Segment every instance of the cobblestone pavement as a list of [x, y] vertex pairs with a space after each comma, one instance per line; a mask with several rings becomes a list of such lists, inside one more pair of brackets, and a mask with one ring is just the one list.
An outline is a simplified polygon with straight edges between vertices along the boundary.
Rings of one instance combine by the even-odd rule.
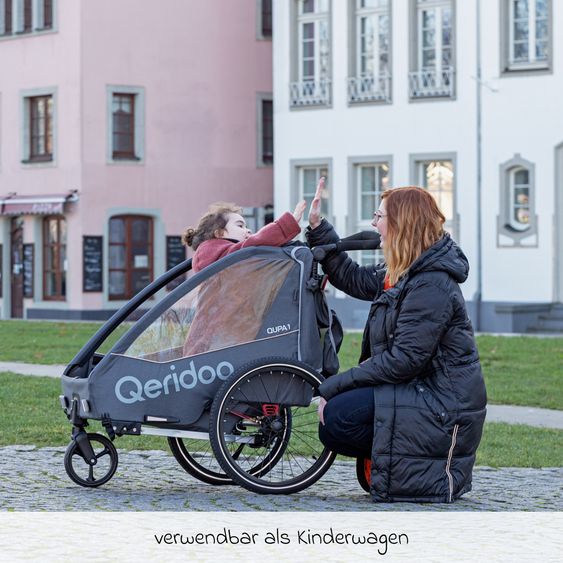
[[95, 489], [86, 489], [74, 484], [66, 475], [63, 464], [64, 447], [9, 446], [0, 448], [0, 511], [303, 511], [563, 511], [563, 468], [528, 469], [524, 468], [506, 468], [498, 469], [479, 467], [475, 469], [472, 491], [453, 504], [414, 504], [408, 503], [374, 504], [356, 482], [354, 465], [350, 462], [337, 461], [320, 481], [302, 492], [291, 495], [258, 495], [236, 486], [216, 487], [199, 482], [184, 472], [171, 455], [163, 451], [119, 451], [119, 464], [116, 474], [107, 484]]

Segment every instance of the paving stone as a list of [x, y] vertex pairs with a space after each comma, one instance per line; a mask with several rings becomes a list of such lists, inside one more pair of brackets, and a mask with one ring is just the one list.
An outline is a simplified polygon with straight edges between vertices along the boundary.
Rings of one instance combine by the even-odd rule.
[[171, 455], [163, 451], [119, 451], [119, 465], [115, 475], [107, 484], [95, 489], [87, 489], [74, 484], [67, 476], [63, 465], [64, 447], [38, 448], [34, 446], [9, 446], [0, 448], [0, 511], [259, 511], [495, 511], [563, 511], [563, 468], [546, 468], [542, 469], [477, 467], [474, 472], [473, 490], [453, 504], [419, 504], [409, 503], [375, 504], [356, 482], [354, 462], [337, 461], [320, 481], [302, 492], [291, 495], [258, 495], [237, 486], [216, 487], [200, 482], [184, 472]]

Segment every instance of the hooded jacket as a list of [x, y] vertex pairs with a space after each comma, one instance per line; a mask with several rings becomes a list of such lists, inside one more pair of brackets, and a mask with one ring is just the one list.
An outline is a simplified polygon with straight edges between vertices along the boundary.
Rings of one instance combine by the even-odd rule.
[[[471, 489], [472, 471], [486, 413], [486, 392], [473, 332], [459, 285], [467, 279], [469, 268], [467, 258], [447, 233], [418, 258], [394, 287], [383, 292], [384, 266], [361, 267], [344, 253], [329, 254], [322, 265], [333, 285], [354, 297], [372, 302], [364, 334], [359, 365], [323, 382], [319, 390], [325, 400], [356, 387], [373, 386], [375, 405], [374, 433], [372, 451], [371, 493], [374, 501], [451, 502]], [[332, 242], [338, 239], [331, 225], [323, 220], [320, 226], [307, 234], [311, 246]]]
[[215, 262], [225, 256], [243, 248], [257, 246], [281, 246], [290, 241], [299, 234], [301, 230], [299, 225], [291, 213], [285, 212], [279, 219], [263, 227], [256, 233], [250, 236], [246, 240], [239, 242], [229, 239], [219, 239], [215, 238], [202, 242], [198, 247], [193, 258], [193, 270], [196, 272], [201, 270], [208, 265]]

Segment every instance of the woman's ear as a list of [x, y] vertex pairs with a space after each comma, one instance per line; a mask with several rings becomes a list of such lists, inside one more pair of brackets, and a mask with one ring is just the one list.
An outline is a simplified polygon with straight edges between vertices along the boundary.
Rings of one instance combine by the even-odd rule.
[[214, 238], [218, 239], [223, 238], [224, 234], [224, 230], [222, 229], [217, 229], [213, 232]]

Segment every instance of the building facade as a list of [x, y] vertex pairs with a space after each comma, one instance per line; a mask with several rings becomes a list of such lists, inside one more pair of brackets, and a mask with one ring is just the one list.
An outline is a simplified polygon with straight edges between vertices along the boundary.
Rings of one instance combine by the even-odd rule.
[[38, 318], [91, 319], [106, 318], [149, 282], [186, 255], [178, 239], [186, 226], [194, 224], [210, 203], [217, 200], [235, 201], [253, 216], [272, 201], [273, 175], [271, 1], [241, 0], [237, 2], [169, 0], [157, 10], [151, 0], [99, 0], [90, 3], [71, 0], [0, 0], [0, 309], [2, 318]]
[[[319, 175], [329, 176], [322, 210], [343, 236], [368, 228], [383, 189], [405, 185], [422, 185], [434, 194], [447, 218], [446, 227], [463, 248], [472, 266], [468, 281], [462, 286], [475, 327], [481, 331], [518, 332], [561, 327], [563, 292], [563, 115], [558, 104], [563, 91], [562, 38], [553, 31], [563, 27], [563, 8], [553, 0], [291, 0], [274, 5], [275, 201], [277, 208], [289, 208], [300, 197], [312, 198]], [[368, 305], [334, 292], [332, 301], [347, 326], [363, 326]], [[372, 261], [380, 256], [363, 252], [359, 261]]]

